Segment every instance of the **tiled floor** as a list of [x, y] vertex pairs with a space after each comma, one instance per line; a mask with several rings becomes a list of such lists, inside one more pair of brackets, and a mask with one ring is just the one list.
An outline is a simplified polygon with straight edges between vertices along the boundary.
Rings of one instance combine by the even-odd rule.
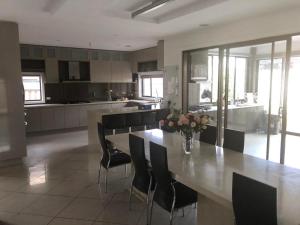
[[[73, 132], [52, 134], [41, 136], [29, 137], [27, 141], [28, 157], [24, 158], [24, 164], [0, 168], [0, 225], [87, 225], [142, 225], [146, 224], [146, 203], [136, 198], [135, 197], [131, 212], [128, 208], [128, 203], [129, 195], [128, 190], [131, 179], [130, 175], [124, 176], [124, 166], [109, 172], [109, 178], [108, 193], [102, 193], [97, 184], [98, 163], [100, 155], [98, 151], [88, 149], [87, 136], [87, 131], [75, 131]], [[181, 217], [181, 211], [175, 214], [174, 225], [185, 224], [196, 224], [196, 210], [192, 207], [188, 207], [185, 211], [185, 217]], [[154, 209], [152, 225], [158, 225], [168, 224], [169, 214], [155, 205]]]
[[[266, 158], [267, 140], [267, 135], [264, 133], [246, 133], [245, 138], [245, 153], [253, 156], [265, 159]], [[286, 138], [285, 161], [285, 165], [296, 168], [300, 169], [300, 153], [299, 149], [300, 143], [300, 136], [287, 135]], [[281, 132], [276, 135], [270, 135], [270, 141], [269, 160], [275, 162], [280, 163], [280, 154], [281, 136]]]

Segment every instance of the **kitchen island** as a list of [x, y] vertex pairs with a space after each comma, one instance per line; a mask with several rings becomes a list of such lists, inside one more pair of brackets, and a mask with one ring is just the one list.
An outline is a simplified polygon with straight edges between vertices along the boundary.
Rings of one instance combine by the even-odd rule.
[[27, 133], [34, 133], [44, 131], [60, 130], [64, 129], [79, 128], [84, 128], [88, 126], [88, 117], [87, 112], [93, 110], [105, 110], [112, 111], [122, 109], [128, 104], [134, 104], [132, 103], [148, 105], [155, 103], [151, 102], [142, 100], [127, 100], [125, 101], [99, 101], [87, 103], [86, 102], [82, 102], [70, 104], [42, 104], [26, 105], [24, 106], [26, 115], [25, 119], [27, 123], [26, 130]]
[[[161, 110], [160, 106], [158, 103], [157, 105], [153, 105], [151, 109], [144, 110], [140, 110], [137, 106], [133, 107], [114, 108], [108, 109], [103, 109], [89, 110], [88, 113], [88, 139], [89, 145], [90, 147], [97, 146], [99, 145], [99, 141], [97, 124], [102, 121], [103, 116], [118, 114], [140, 113], [151, 112], [155, 112]], [[158, 125], [158, 120], [157, 123]]]

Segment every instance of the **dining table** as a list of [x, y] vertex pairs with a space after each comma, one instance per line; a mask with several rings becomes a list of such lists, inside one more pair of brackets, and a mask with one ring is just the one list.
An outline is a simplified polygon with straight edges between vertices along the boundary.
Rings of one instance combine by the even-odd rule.
[[[278, 225], [300, 225], [300, 170], [277, 163], [213, 145], [194, 140], [194, 145], [190, 154], [185, 154], [182, 148], [183, 137], [180, 134], [167, 132], [159, 129], [132, 132], [132, 134], [144, 139], [146, 160], [150, 160], [149, 141], [154, 142], [167, 148], [168, 168], [176, 180], [193, 189], [198, 193], [197, 211], [197, 225], [235, 225], [232, 203], [232, 178], [233, 172], [235, 172], [248, 177], [272, 186], [277, 189], [277, 207]], [[106, 136], [106, 139], [113, 143], [115, 147], [124, 152], [130, 155], [129, 142], [129, 133], [118, 134]]]

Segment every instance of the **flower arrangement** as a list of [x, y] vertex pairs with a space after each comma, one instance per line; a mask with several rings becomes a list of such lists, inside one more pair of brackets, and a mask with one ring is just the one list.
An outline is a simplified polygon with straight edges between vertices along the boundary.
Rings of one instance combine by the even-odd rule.
[[178, 111], [170, 114], [169, 114], [165, 120], [161, 120], [160, 123], [162, 129], [168, 131], [176, 131], [181, 132], [187, 137], [192, 137], [193, 133], [203, 132], [202, 131], [207, 128], [206, 126], [209, 122], [209, 116], [207, 115], [203, 115], [197, 116], [199, 115], [193, 115], [192, 113], [182, 114], [178, 113]]
[[193, 134], [196, 133], [200, 132], [200, 133], [208, 127], [206, 126], [209, 122], [209, 117], [208, 115], [204, 115], [198, 116], [199, 115], [194, 115], [191, 113], [184, 114], [180, 114], [180, 111], [174, 109], [173, 113], [169, 114], [165, 120], [160, 120], [161, 129], [169, 132], [173, 132], [177, 131], [181, 133], [184, 138], [184, 139], [183, 143], [182, 143], [185, 154], [190, 154], [193, 147]]

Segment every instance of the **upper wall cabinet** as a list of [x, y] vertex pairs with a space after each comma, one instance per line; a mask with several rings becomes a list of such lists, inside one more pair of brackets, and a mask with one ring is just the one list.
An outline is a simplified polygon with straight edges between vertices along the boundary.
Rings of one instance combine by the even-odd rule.
[[44, 47], [40, 46], [23, 45], [21, 47], [21, 58], [24, 59], [43, 59], [45, 56], [44, 51]]
[[132, 74], [130, 64], [128, 61], [112, 61], [112, 82], [120, 83], [125, 82], [132, 82]]
[[129, 61], [122, 61], [122, 65], [123, 63], [122, 67], [123, 79], [122, 78], [123, 82], [132, 82], [132, 73], [131, 66]]
[[107, 83], [111, 82], [111, 61], [97, 60], [91, 60], [90, 63], [91, 81], [92, 82]]
[[59, 60], [71, 60], [72, 58], [72, 49], [70, 48], [57, 48], [58, 54], [57, 56]]
[[58, 64], [58, 60], [54, 58], [48, 58], [45, 60], [45, 64], [46, 82], [49, 83], [55, 83], [59, 82]]
[[88, 61], [89, 59], [89, 54], [87, 49], [72, 49], [72, 60], [77, 61]]
[[[21, 47], [21, 58], [27, 60], [41, 60], [45, 61], [46, 83], [54, 83], [62, 81], [70, 80], [69, 67], [69, 62], [79, 62], [80, 73], [80, 77], [79, 81], [89, 81], [97, 83], [108, 83], [112, 82], [117, 83], [125, 83], [132, 82], [132, 71], [131, 62], [132, 58], [130, 52], [89, 49], [60, 47], [46, 46], [41, 46], [22, 44]], [[145, 56], [143, 61], [148, 58]]]
[[95, 60], [91, 60], [90, 66], [91, 68], [91, 82], [108, 83], [112, 82], [115, 83], [127, 83], [132, 82], [132, 74], [130, 64], [128, 61], [115, 61]]
[[56, 58], [57, 56], [57, 48], [53, 47], [47, 47], [46, 52], [46, 57], [49, 58]]

